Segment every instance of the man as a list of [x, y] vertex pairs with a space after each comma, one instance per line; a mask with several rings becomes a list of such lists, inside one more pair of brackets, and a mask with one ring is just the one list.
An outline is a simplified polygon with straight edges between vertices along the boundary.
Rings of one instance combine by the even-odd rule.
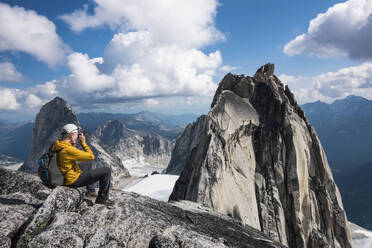
[[[67, 124], [62, 127], [62, 138], [54, 143], [52, 148], [54, 151], [58, 151], [57, 162], [60, 170], [64, 176], [64, 185], [73, 188], [87, 186], [88, 194], [92, 195], [96, 195], [94, 190], [93, 183], [99, 181], [99, 191], [95, 203], [110, 206], [114, 205], [114, 202], [108, 199], [110, 186], [111, 170], [110, 168], [101, 168], [86, 170], [82, 171], [76, 161], [91, 161], [95, 158], [93, 153], [86, 143], [86, 139], [83, 133], [79, 133], [79, 130], [77, 126], [73, 124]], [[84, 151], [75, 147], [78, 138]]]

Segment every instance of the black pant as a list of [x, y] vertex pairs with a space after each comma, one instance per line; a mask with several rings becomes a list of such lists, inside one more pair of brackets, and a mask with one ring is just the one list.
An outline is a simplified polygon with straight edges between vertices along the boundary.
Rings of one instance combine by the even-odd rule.
[[96, 182], [99, 181], [99, 190], [97, 199], [101, 199], [105, 200], [108, 199], [109, 189], [110, 187], [111, 169], [106, 167], [102, 167], [104, 168], [100, 168], [88, 170], [83, 171], [82, 173], [76, 181], [68, 186], [69, 187], [74, 188], [86, 186], [87, 186], [88, 191], [92, 186], [91, 185]]

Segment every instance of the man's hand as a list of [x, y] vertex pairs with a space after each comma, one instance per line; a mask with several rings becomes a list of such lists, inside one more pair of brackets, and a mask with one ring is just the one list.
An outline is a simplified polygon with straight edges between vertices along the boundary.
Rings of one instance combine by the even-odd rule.
[[86, 141], [86, 139], [83, 133], [80, 133], [78, 136], [79, 139], [81, 143], [85, 143]]

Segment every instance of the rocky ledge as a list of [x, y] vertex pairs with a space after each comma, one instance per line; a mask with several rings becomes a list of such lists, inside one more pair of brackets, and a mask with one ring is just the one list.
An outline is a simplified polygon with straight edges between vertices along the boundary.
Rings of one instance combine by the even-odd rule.
[[72, 189], [65, 187], [58, 187], [53, 190], [44, 187], [36, 176], [25, 173], [0, 168], [0, 247], [143, 247], [281, 247], [285, 246], [272, 240], [268, 236], [249, 226], [244, 226], [238, 221], [192, 202], [183, 201], [172, 204], [159, 201], [133, 193], [127, 193], [116, 190], [111, 190], [110, 197], [116, 201], [114, 208], [109, 209], [102, 205], [98, 205], [83, 197], [85, 192], [81, 189]]

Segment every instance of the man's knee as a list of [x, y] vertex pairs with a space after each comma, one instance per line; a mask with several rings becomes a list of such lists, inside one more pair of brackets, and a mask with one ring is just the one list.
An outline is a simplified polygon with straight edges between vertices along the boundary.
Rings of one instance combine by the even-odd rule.
[[104, 167], [104, 171], [103, 169], [105, 175], [111, 176], [111, 168], [107, 167]]

